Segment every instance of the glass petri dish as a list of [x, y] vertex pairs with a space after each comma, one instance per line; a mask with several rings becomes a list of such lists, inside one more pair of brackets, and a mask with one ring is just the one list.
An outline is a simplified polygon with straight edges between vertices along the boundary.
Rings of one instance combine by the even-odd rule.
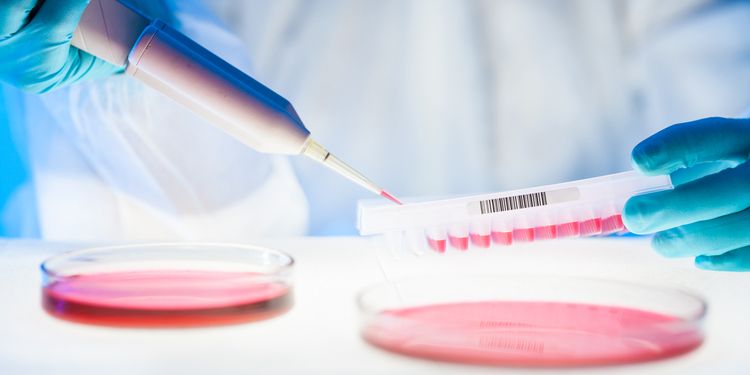
[[366, 289], [358, 295], [357, 302], [361, 318], [360, 333], [365, 340], [376, 347], [404, 355], [432, 360], [484, 365], [538, 367], [564, 367], [606, 365], [642, 362], [666, 358], [686, 353], [700, 346], [704, 339], [702, 324], [708, 307], [701, 298], [691, 293], [671, 288], [589, 278], [538, 276], [452, 276], [403, 280], [383, 283]]
[[51, 257], [42, 263], [42, 306], [52, 316], [72, 322], [111, 326], [140, 327], [183, 327], [251, 322], [275, 317], [289, 310], [293, 304], [292, 283], [291, 277], [294, 261], [289, 255], [272, 249], [244, 245], [167, 243], [103, 247], [78, 250]]

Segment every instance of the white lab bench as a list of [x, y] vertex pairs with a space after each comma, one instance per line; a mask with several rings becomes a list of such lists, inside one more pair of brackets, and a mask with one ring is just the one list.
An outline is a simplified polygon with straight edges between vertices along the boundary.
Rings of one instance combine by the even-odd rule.
[[[295, 307], [278, 318], [256, 323], [197, 329], [134, 329], [106, 328], [69, 323], [52, 318], [41, 309], [39, 263], [53, 254], [82, 247], [78, 245], [0, 239], [0, 374], [191, 374], [196, 373], [269, 374], [560, 374], [750, 374], [750, 297], [750, 273], [718, 273], [695, 270], [688, 259], [670, 260], [661, 258], [649, 250], [647, 240], [630, 238], [565, 240], [448, 254], [444, 256], [402, 257], [395, 259], [382, 249], [381, 242], [371, 238], [293, 238], [261, 240], [257, 243], [289, 252], [296, 260]], [[385, 276], [396, 278], [410, 274], [433, 274], [437, 273], [568, 274], [670, 284], [694, 290], [708, 299], [709, 310], [706, 326], [707, 340], [698, 350], [677, 358], [643, 364], [568, 370], [503, 368], [456, 365], [400, 356], [371, 347], [359, 337], [355, 295], [363, 287], [383, 280]]]

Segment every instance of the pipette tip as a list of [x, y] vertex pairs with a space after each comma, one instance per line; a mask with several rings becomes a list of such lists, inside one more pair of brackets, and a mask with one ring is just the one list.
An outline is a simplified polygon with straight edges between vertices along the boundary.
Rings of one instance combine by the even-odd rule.
[[403, 205], [401, 201], [400, 201], [385, 190], [382, 190], [380, 193], [381, 196], [399, 205]]

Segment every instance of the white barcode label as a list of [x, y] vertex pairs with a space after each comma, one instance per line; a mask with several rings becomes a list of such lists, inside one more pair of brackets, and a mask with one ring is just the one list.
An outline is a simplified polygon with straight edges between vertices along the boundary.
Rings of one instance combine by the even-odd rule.
[[577, 187], [562, 189], [510, 196], [504, 196], [472, 202], [468, 203], [468, 210], [470, 215], [480, 215], [511, 211], [543, 206], [578, 200], [581, 196]]

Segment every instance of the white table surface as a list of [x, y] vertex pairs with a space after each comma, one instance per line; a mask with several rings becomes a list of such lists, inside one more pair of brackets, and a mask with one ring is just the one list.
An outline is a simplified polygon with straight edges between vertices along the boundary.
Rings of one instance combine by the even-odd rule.
[[[0, 374], [83, 373], [163, 374], [222, 373], [265, 374], [508, 374], [512, 373], [551, 374], [750, 374], [750, 345], [745, 339], [750, 337], [750, 273], [718, 273], [695, 270], [690, 260], [668, 260], [651, 253], [646, 240], [629, 238], [568, 240], [449, 254], [445, 256], [402, 257], [395, 259], [386, 252], [378, 240], [363, 238], [297, 238], [293, 239], [268, 239], [257, 242], [290, 253], [296, 260], [295, 307], [278, 318], [256, 323], [200, 329], [128, 329], [106, 328], [67, 323], [46, 315], [40, 307], [40, 278], [38, 266], [47, 256], [82, 246], [0, 239]], [[363, 287], [383, 280], [386, 275], [391, 278], [418, 274], [475, 273], [527, 273], [568, 274], [663, 283], [691, 289], [705, 296], [710, 304], [706, 324], [707, 340], [698, 350], [677, 358], [644, 364], [567, 370], [552, 369], [542, 370], [455, 365], [399, 356], [369, 346], [358, 335], [355, 295]]]

